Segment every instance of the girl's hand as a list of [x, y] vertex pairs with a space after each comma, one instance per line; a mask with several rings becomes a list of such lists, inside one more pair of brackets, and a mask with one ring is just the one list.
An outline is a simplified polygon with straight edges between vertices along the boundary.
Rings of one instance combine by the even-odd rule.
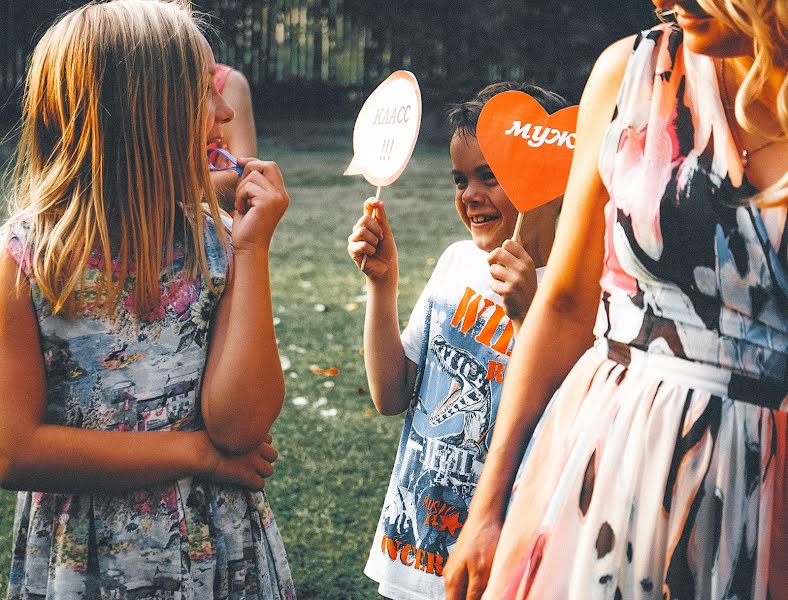
[[491, 289], [502, 297], [505, 311], [509, 317], [519, 328], [530, 306], [536, 292], [537, 287], [536, 272], [533, 260], [520, 243], [512, 240], [506, 240], [501, 247], [494, 250], [489, 254], [488, 261], [493, 282]]
[[236, 254], [251, 251], [267, 250], [276, 227], [289, 205], [289, 199], [278, 164], [270, 161], [262, 161], [255, 158], [238, 158], [238, 165], [243, 167], [244, 171], [236, 187], [234, 208], [235, 212], [233, 223], [233, 243]]
[[348, 239], [347, 252], [359, 268], [366, 257], [363, 271], [371, 281], [381, 281], [396, 273], [397, 261], [397, 250], [392, 231], [388, 223], [383, 202], [373, 197], [366, 199], [364, 205], [364, 214], [355, 225]]
[[235, 455], [222, 452], [211, 445], [207, 434], [205, 438], [209, 446], [208, 453], [211, 458], [211, 467], [208, 472], [208, 477], [214, 481], [242, 486], [254, 490], [263, 490], [265, 483], [265, 479], [273, 474], [273, 468], [272, 463], [278, 458], [278, 451], [271, 445], [272, 437], [268, 433], [264, 442], [260, 446], [245, 454]]

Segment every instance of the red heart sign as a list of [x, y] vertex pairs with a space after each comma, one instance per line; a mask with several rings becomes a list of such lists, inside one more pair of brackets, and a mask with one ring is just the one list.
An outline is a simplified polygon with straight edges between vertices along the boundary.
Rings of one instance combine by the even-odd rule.
[[576, 126], [578, 106], [570, 106], [549, 115], [535, 99], [526, 93], [515, 91], [506, 91], [495, 96], [487, 102], [481, 112], [477, 126], [477, 138], [484, 157], [512, 203], [522, 212], [535, 208], [563, 194], [566, 186], [576, 138]]

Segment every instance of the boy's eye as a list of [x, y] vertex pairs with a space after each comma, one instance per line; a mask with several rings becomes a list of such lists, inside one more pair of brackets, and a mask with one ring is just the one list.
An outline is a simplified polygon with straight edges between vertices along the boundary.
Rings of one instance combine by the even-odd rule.
[[492, 171], [484, 171], [479, 174], [481, 180], [485, 181], [486, 182], [496, 181], [496, 178]]
[[459, 188], [463, 188], [461, 187], [467, 186], [467, 179], [463, 177], [455, 176], [454, 179], [453, 177], [455, 185]]

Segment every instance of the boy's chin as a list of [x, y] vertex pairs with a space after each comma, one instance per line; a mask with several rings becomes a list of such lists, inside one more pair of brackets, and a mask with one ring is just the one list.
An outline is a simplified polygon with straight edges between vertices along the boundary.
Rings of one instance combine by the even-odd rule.
[[472, 234], [472, 239], [475, 245], [480, 249], [486, 252], [490, 252], [502, 246], [504, 241], [509, 238], [504, 238], [500, 239], [496, 236], [476, 235]]

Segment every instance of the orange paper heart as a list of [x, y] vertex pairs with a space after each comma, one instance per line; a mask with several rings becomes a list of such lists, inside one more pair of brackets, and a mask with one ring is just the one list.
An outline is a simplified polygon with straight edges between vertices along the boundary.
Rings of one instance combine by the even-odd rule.
[[526, 93], [515, 91], [508, 91], [497, 95], [488, 101], [481, 112], [477, 126], [477, 138], [484, 157], [512, 203], [522, 212], [535, 208], [563, 194], [566, 186], [576, 138], [575, 134], [578, 106], [567, 107], [549, 115], [535, 99]]

